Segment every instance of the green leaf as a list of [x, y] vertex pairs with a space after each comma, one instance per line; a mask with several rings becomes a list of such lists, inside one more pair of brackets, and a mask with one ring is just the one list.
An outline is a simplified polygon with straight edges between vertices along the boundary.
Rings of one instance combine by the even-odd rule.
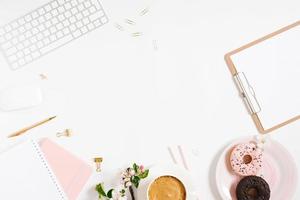
[[97, 185], [96, 186], [96, 190], [99, 194], [99, 198], [104, 197], [102, 196], [107, 197], [106, 193], [105, 193], [103, 184], [101, 183]]
[[144, 179], [148, 177], [149, 173], [149, 169], [146, 170], [138, 176], [140, 179]]
[[135, 163], [133, 164], [133, 168], [136, 174], [137, 173], [138, 173], [139, 166]]
[[114, 190], [115, 189], [112, 189], [108, 191], [107, 196], [108, 198], [112, 198], [112, 194]]
[[132, 184], [137, 188], [138, 188], [140, 180], [141, 179], [137, 176], [133, 176], [131, 179]]

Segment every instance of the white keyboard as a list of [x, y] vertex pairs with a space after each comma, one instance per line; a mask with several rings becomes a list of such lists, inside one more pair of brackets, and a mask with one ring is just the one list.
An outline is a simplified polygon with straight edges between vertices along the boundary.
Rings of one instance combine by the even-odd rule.
[[103, 25], [109, 21], [101, 5], [98, 0], [54, 0], [39, 8], [7, 24], [0, 28], [0, 48], [12, 69], [17, 69], [31, 62], [73, 40]]

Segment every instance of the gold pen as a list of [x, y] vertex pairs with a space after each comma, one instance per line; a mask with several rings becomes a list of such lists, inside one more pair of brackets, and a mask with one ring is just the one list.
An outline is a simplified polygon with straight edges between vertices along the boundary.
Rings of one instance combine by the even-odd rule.
[[55, 118], [57, 117], [55, 116], [48, 118], [42, 121], [36, 123], [30, 126], [24, 128], [8, 136], [9, 138], [18, 136], [23, 134], [29, 130], [30, 130], [41, 125], [50, 121]]

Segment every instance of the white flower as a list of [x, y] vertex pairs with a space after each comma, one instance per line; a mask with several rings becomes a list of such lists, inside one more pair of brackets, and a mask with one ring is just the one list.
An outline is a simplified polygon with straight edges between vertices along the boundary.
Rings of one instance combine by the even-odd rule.
[[129, 172], [129, 173], [131, 176], [135, 175], [135, 172], [132, 168]]

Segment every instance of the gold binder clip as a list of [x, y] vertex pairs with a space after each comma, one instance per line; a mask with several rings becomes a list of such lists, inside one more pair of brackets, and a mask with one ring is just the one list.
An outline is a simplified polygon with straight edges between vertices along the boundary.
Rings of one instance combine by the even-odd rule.
[[63, 132], [59, 132], [55, 135], [58, 137], [65, 136], [66, 137], [70, 137], [72, 134], [72, 130], [71, 129], [67, 129]]
[[96, 164], [96, 170], [97, 172], [101, 172], [101, 163], [103, 162], [103, 158], [101, 157], [96, 157], [95, 159], [94, 157], [94, 161]]

